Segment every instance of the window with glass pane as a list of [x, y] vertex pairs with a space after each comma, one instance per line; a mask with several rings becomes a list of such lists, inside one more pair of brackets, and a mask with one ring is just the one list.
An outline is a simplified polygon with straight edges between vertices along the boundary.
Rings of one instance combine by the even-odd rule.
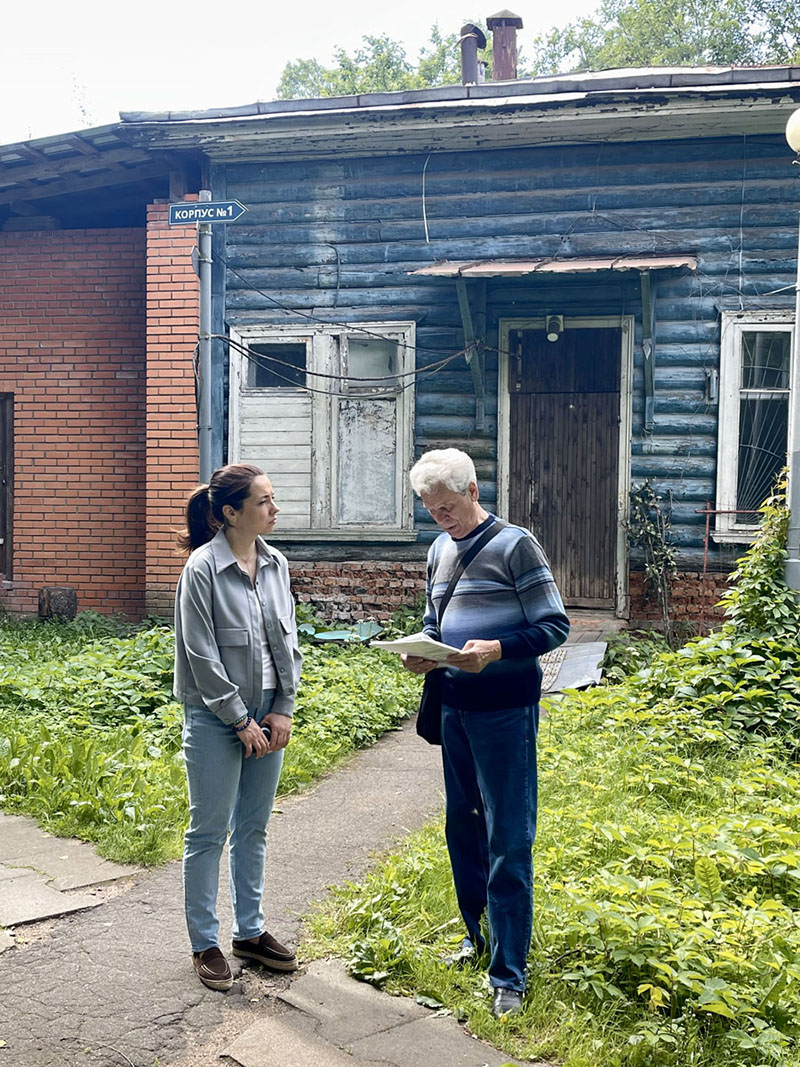
[[398, 379], [392, 376], [397, 375], [397, 342], [389, 339], [360, 336], [347, 336], [347, 368], [348, 388], [349, 392], [366, 390], [385, 392], [392, 392], [397, 389]]
[[258, 343], [249, 345], [250, 356], [249, 363], [248, 386], [256, 389], [275, 388], [305, 388], [306, 357], [307, 347], [305, 343]]
[[786, 461], [788, 422], [789, 378], [791, 335], [788, 331], [742, 331], [742, 351], [736, 508], [742, 510], [735, 515], [738, 523], [752, 524], [757, 521], [756, 511], [773, 489], [776, 476]]

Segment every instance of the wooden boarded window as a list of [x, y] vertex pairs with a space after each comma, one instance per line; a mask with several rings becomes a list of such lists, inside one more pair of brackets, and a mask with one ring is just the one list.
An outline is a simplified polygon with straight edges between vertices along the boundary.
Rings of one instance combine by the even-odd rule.
[[414, 324], [377, 324], [349, 328], [323, 327], [301, 332], [299, 327], [249, 328], [237, 335], [247, 355], [234, 346], [231, 357], [231, 460], [251, 461], [264, 468], [271, 477], [281, 509], [278, 534], [303, 536], [347, 534], [362, 538], [405, 532], [413, 536], [412, 502], [405, 475], [410, 462], [413, 437], [413, 389], [402, 387], [411, 383], [414, 366]]
[[6, 579], [12, 577], [12, 521], [13, 499], [13, 472], [14, 468], [13, 449], [13, 396], [9, 394], [0, 394], [0, 571]]

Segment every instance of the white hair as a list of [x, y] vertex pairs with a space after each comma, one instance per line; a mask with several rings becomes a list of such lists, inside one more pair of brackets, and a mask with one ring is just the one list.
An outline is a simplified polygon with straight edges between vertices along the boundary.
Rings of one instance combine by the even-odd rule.
[[468, 454], [456, 448], [430, 450], [424, 454], [411, 469], [409, 476], [412, 488], [417, 495], [434, 491], [438, 487], [442, 487], [465, 496], [471, 482], [478, 483], [474, 463]]

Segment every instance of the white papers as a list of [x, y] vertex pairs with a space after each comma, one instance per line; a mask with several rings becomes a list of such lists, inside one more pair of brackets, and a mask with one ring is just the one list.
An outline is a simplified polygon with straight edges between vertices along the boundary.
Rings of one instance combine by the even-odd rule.
[[448, 656], [461, 650], [430, 638], [427, 634], [421, 632], [398, 639], [385, 641], [373, 640], [369, 647], [377, 647], [392, 652], [421, 657], [441, 663], [445, 662]]

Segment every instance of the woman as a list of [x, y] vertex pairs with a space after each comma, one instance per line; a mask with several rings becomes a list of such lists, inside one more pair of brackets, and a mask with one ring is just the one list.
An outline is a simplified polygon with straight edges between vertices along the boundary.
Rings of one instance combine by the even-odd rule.
[[286, 559], [262, 539], [273, 531], [279, 511], [270, 481], [261, 469], [247, 464], [234, 464], [215, 470], [208, 485], [200, 485], [189, 498], [181, 547], [191, 552], [178, 583], [175, 613], [175, 694], [185, 705], [183, 744], [189, 788], [190, 823], [185, 838], [183, 867], [186, 916], [196, 974], [207, 987], [218, 990], [230, 989], [234, 978], [219, 945], [219, 925], [216, 908], [220, 856], [229, 830], [230, 889], [233, 912], [233, 954], [282, 972], [297, 969], [297, 956], [263, 929], [262, 897], [264, 884], [267, 822], [272, 809], [285, 748], [288, 743], [301, 662]]

